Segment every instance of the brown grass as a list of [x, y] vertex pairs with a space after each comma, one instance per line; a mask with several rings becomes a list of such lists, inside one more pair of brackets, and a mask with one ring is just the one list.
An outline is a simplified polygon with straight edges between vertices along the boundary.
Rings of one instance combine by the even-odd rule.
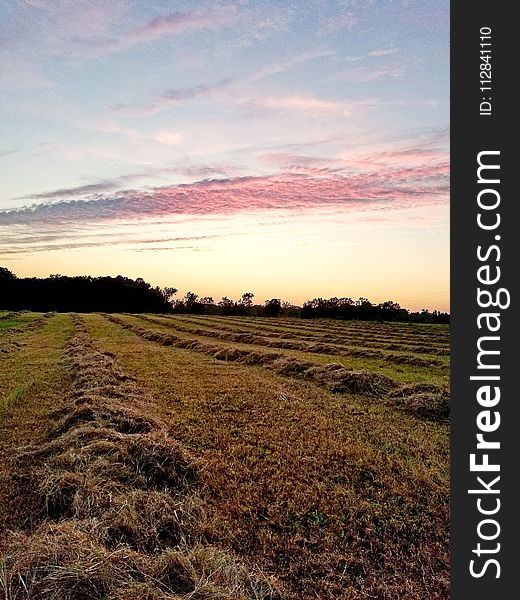
[[[332, 343], [311, 343], [302, 341], [282, 339], [273, 339], [251, 333], [235, 333], [204, 328], [194, 328], [184, 327], [176, 321], [170, 320], [169, 325], [173, 326], [177, 331], [193, 335], [219, 339], [236, 343], [251, 344], [281, 349], [291, 349], [316, 354], [320, 354], [378, 359], [395, 364], [405, 364], [422, 367], [443, 366], [443, 362], [433, 358], [422, 358], [411, 356], [390, 354], [376, 349], [353, 349], [342, 347]], [[144, 315], [136, 315], [136, 317], [147, 322], [163, 326], [168, 325], [165, 321]], [[394, 349], [400, 349], [393, 346]]]
[[276, 598], [274, 583], [255, 570], [242, 565], [234, 558], [204, 542], [204, 514], [197, 487], [199, 477], [195, 464], [182, 447], [170, 437], [164, 424], [154, 416], [156, 405], [154, 399], [119, 368], [113, 356], [97, 351], [90, 342], [82, 320], [75, 316], [77, 332], [70, 342], [65, 356], [72, 378], [70, 397], [53, 413], [54, 423], [44, 444], [21, 448], [11, 461], [10, 533], [0, 567], [0, 587], [6, 599], [63, 600], [142, 598], [227, 598], [235, 600]]
[[[355, 321], [305, 320], [290, 318], [264, 318], [252, 317], [250, 322], [256, 330], [283, 330], [285, 335], [292, 331], [292, 335], [298, 339], [305, 335], [310, 335], [340, 339], [344, 337], [369, 341], [392, 340], [401, 343], [403, 342], [428, 345], [449, 343], [450, 335], [448, 329], [443, 326], [439, 329], [428, 326], [415, 324], [401, 325], [397, 323], [378, 324], [372, 321]], [[229, 317], [203, 316], [204, 321], [211, 321], [216, 324], [225, 324], [244, 325], [244, 317]], [[174, 317], [175, 321], [180, 317]], [[183, 315], [182, 319], [187, 319]]]
[[428, 398], [417, 395], [415, 390], [410, 390], [410, 386], [399, 385], [390, 378], [384, 375], [367, 371], [351, 370], [338, 363], [331, 363], [323, 365], [288, 357], [280, 353], [251, 351], [247, 349], [211, 344], [194, 339], [179, 336], [173, 333], [149, 330], [134, 324], [114, 315], [105, 314], [107, 319], [145, 339], [167, 346], [173, 346], [203, 353], [219, 360], [263, 366], [282, 375], [314, 382], [335, 393], [361, 394], [381, 398], [393, 402], [399, 408], [423, 418], [432, 419], [445, 418], [445, 414], [449, 415], [449, 392], [443, 387], [431, 386], [432, 397]]
[[[436, 390], [437, 386], [397, 386], [384, 394], [330, 393], [329, 388], [297, 375], [306, 371], [302, 361], [292, 361], [282, 354], [289, 376], [276, 372], [263, 351], [250, 355], [254, 367], [239, 359], [242, 349], [218, 343], [223, 360], [213, 360], [212, 354], [159, 343], [150, 343], [94, 314], [87, 319], [89, 329], [104, 349], [115, 351], [125, 368], [153, 391], [161, 416], [185, 447], [190, 448], [202, 470], [209, 539], [223, 547], [231, 548], [283, 581], [287, 589], [282, 597], [292, 600], [330, 599], [334, 598], [404, 600], [444, 600], [449, 597], [448, 524], [448, 442], [446, 422], [407, 415], [406, 398]], [[193, 339], [183, 336], [181, 343], [198, 348]], [[259, 359], [268, 361], [257, 367]]]
[[404, 410], [413, 414], [433, 421], [448, 422], [450, 414], [450, 392], [448, 386], [440, 387], [429, 384], [417, 384], [412, 386], [406, 386], [399, 390], [394, 391], [391, 395], [401, 404]]

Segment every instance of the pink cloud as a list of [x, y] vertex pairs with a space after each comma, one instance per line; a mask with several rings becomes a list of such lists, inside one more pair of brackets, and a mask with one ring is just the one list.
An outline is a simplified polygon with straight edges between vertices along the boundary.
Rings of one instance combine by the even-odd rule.
[[350, 116], [364, 109], [375, 107], [378, 103], [378, 99], [368, 99], [352, 102], [330, 100], [311, 95], [297, 94], [288, 96], [247, 97], [230, 99], [230, 102], [247, 109], [251, 109], [257, 111], [294, 111], [311, 114], [335, 115]]
[[254, 177], [234, 177], [202, 181], [190, 184], [173, 185], [142, 190], [138, 189], [112, 193], [108, 192], [77, 199], [63, 199], [63, 189], [57, 196], [58, 201], [0, 212], [0, 227], [15, 224], [41, 224], [63, 225], [69, 223], [80, 225], [97, 222], [119, 220], [134, 220], [181, 215], [212, 215], [275, 210], [311, 211], [329, 207], [347, 211], [369, 211], [375, 206], [391, 208], [416, 208], [447, 202], [449, 165], [444, 163], [413, 168], [402, 167], [381, 169], [357, 174], [343, 175], [325, 167], [320, 173], [287, 172], [277, 175]]
[[336, 157], [321, 157], [279, 152], [264, 153], [258, 154], [258, 158], [267, 164], [275, 165], [284, 171], [314, 173], [335, 173], [352, 176], [354, 172], [359, 173], [365, 171], [364, 178], [371, 173], [381, 178], [388, 172], [392, 176], [404, 168], [414, 169], [418, 175], [425, 167], [433, 170], [439, 169], [442, 175], [449, 165], [449, 155], [447, 151], [440, 148], [425, 145], [391, 150], [377, 150], [368, 155], [348, 155]]
[[363, 156], [350, 159], [350, 164], [362, 168], [368, 168], [380, 165], [391, 167], [398, 165], [413, 167], [424, 165], [448, 164], [449, 160], [449, 156], [447, 151], [439, 148], [415, 147], [409, 148], [377, 151], [370, 155]]
[[236, 7], [230, 5], [223, 7], [215, 7], [207, 12], [201, 13], [178, 13], [161, 16], [140, 27], [135, 29], [127, 34], [126, 39], [128, 43], [132, 44], [152, 41], [161, 37], [169, 35], [177, 35], [205, 29], [215, 30], [230, 24], [236, 17]]
[[29, 34], [33, 38], [35, 29], [41, 33], [37, 36], [44, 42], [38, 46], [38, 51], [43, 53], [60, 54], [65, 52], [67, 56], [84, 57], [98, 57], [110, 53], [124, 51], [135, 46], [151, 42], [168, 36], [181, 35], [204, 30], [217, 30], [233, 23], [238, 15], [237, 7], [231, 4], [219, 6], [214, 5], [202, 9], [161, 15], [141, 25], [133, 26], [125, 19], [131, 12], [131, 3], [125, 0], [40, 0], [26, 0], [29, 7], [27, 23], [20, 24], [20, 34]]
[[322, 99], [308, 95], [303, 95], [299, 96], [272, 97], [259, 100], [259, 103], [267, 108], [296, 110], [308, 112], [345, 112], [347, 109], [343, 103]]

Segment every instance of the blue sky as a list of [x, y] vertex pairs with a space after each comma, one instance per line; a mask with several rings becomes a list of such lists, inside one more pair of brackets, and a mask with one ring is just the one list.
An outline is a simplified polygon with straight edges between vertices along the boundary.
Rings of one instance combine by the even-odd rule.
[[253, 290], [259, 300], [277, 295], [296, 302], [315, 296], [367, 296], [374, 300], [393, 299], [407, 306], [448, 308], [449, 254], [448, 188], [449, 170], [449, 2], [436, 1], [258, 1], [216, 2], [61, 0], [11, 0], [0, 5], [0, 127], [0, 262], [22, 276], [55, 273], [125, 274], [217, 297]]

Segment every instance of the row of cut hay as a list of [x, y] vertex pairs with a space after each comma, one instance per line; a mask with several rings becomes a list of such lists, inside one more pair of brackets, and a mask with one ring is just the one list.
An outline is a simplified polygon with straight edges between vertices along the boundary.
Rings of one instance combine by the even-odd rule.
[[[440, 327], [420, 324], [392, 322], [387, 322], [355, 320], [327, 319], [302, 319], [278, 317], [273, 320], [279, 322], [283, 327], [284, 325], [296, 327], [309, 326], [326, 331], [338, 332], [342, 330], [346, 332], [351, 331], [366, 330], [368, 326], [373, 333], [404, 335], [429, 338], [449, 339], [450, 335], [449, 328], [445, 326]], [[272, 317], [254, 317], [255, 321], [268, 324], [273, 321]], [[226, 319], [236, 319], [241, 317], [223, 317]]]
[[204, 328], [185, 327], [177, 321], [164, 322], [159, 319], [143, 315], [134, 315], [139, 319], [162, 326], [170, 326], [182, 333], [187, 333], [192, 335], [219, 339], [236, 343], [257, 345], [275, 348], [302, 351], [307, 353], [370, 359], [383, 361], [395, 364], [422, 367], [445, 366], [441, 360], [435, 359], [428, 359], [412, 356], [389, 354], [376, 349], [355, 349], [342, 347], [336, 344], [326, 343], [308, 343], [304, 341], [290, 340], [279, 338], [273, 339], [252, 333], [238, 333], [220, 331]]
[[[219, 360], [244, 363], [250, 365], [267, 366], [272, 371], [282, 375], [312, 381], [332, 392], [359, 394], [381, 398], [390, 398], [397, 406], [422, 418], [444, 420], [444, 411], [438, 411], [437, 415], [420, 410], [415, 411], [406, 405], [406, 398], [413, 397], [414, 406], [418, 406], [419, 396], [425, 393], [421, 388], [399, 385], [390, 378], [380, 374], [363, 371], [350, 370], [340, 364], [334, 363], [322, 365], [287, 357], [280, 353], [270, 352], [258, 352], [203, 342], [179, 336], [172, 333], [150, 330], [131, 323], [117, 316], [106, 314], [107, 319], [134, 333], [144, 339], [166, 345], [201, 352]], [[427, 394], [435, 389], [442, 398], [444, 409], [449, 412], [449, 393], [447, 389], [431, 385]]]
[[42, 328], [50, 317], [54, 316], [55, 313], [50, 312], [42, 315], [26, 323], [2, 331], [2, 336], [0, 340], [0, 354], [8, 354], [18, 350], [26, 344], [23, 341], [16, 339], [16, 335], [23, 334]]
[[240, 333], [262, 333], [269, 337], [300, 340], [305, 340], [317, 343], [330, 343], [345, 346], [363, 346], [367, 343], [374, 349], [397, 351], [444, 356], [450, 355], [449, 347], [439, 347], [431, 343], [415, 344], [403, 339], [399, 342], [388, 342], [385, 337], [380, 337], [369, 334], [355, 334], [343, 335], [315, 332], [312, 327], [299, 329], [297, 334], [294, 327], [292, 331], [281, 330], [274, 324], [270, 326], [262, 325], [256, 325], [255, 321], [244, 318], [240, 321], [226, 324], [222, 321], [209, 321], [209, 317], [201, 317], [200, 320], [184, 317], [180, 319], [176, 317], [172, 318], [162, 317], [173, 323], [182, 322], [192, 323], [199, 326], [203, 325], [215, 329]]
[[374, 374], [364, 371], [352, 371], [339, 364], [320, 365], [310, 362], [288, 357], [280, 353], [272, 352], [260, 352], [208, 343], [179, 336], [172, 333], [149, 330], [130, 323], [116, 316], [107, 314], [105, 317], [145, 339], [165, 345], [197, 351], [208, 355], [220, 360], [231, 362], [240, 362], [250, 365], [269, 366], [270, 370], [286, 376], [290, 376], [313, 381], [335, 392], [347, 392], [377, 396], [381, 396], [397, 386], [395, 382], [384, 375]]
[[15, 318], [21, 315], [21, 311], [9, 311], [2, 314], [0, 314], [0, 320], [6, 320]]
[[[437, 330], [427, 326], [415, 325], [400, 325], [396, 323], [390, 323], [382, 324], [375, 321], [339, 320], [320, 320], [272, 317], [251, 317], [251, 320], [260, 325], [271, 325], [276, 322], [280, 326], [289, 329], [298, 329], [307, 328], [324, 333], [338, 334], [342, 333], [349, 334], [366, 333], [368, 329], [373, 334], [389, 337], [407, 337], [418, 341], [434, 339], [439, 342], [449, 342], [450, 337], [449, 328]], [[219, 319], [224, 322], [240, 321], [244, 317], [234, 316], [224, 317], [210, 316], [210, 318]]]
[[48, 319], [52, 317], [57, 313], [54, 312], [46, 312], [35, 318], [25, 323], [20, 324], [12, 328], [8, 329], [7, 333], [12, 334], [20, 333], [24, 333], [32, 331], [39, 329], [44, 326]]
[[20, 448], [12, 461], [11, 532], [7, 539], [0, 569], [0, 587], [6, 600], [168, 600], [225, 598], [231, 600], [279, 598], [271, 581], [240, 564], [228, 554], [203, 543], [204, 515], [199, 494], [199, 476], [193, 461], [169, 435], [166, 426], [155, 416], [156, 406], [153, 398], [120, 369], [113, 355], [97, 351], [90, 341], [82, 320], [75, 316], [76, 332], [68, 346], [65, 359], [72, 375], [72, 387], [68, 398], [51, 416], [53, 425], [43, 446]]
[[448, 386], [441, 387], [431, 384], [424, 383], [405, 386], [400, 389], [391, 392], [390, 396], [395, 403], [406, 412], [423, 418], [428, 420], [440, 422], [448, 422], [450, 417], [450, 391]]
[[7, 336], [0, 339], [0, 355], [5, 354], [10, 354], [20, 349], [24, 344], [22, 341], [13, 339]]
[[170, 318], [163, 315], [161, 324], [170, 323], [186, 323], [210, 328], [215, 330], [246, 334], [260, 334], [270, 338], [289, 340], [302, 340], [320, 344], [329, 344], [349, 349], [359, 346], [358, 350], [363, 350], [367, 342], [371, 349], [407, 352], [438, 356], [449, 356], [449, 348], [426, 345], [415, 345], [403, 341], [399, 343], [388, 343], [381, 339], [371, 340], [366, 340], [361, 336], [333, 336], [329, 334], [314, 333], [312, 329], [302, 330], [299, 334], [289, 331], [281, 330], [274, 325], [270, 327], [268, 326], [255, 325], [254, 321], [244, 318], [241, 322], [225, 324], [221, 321], [208, 321], [206, 317], [197, 318], [179, 317]]

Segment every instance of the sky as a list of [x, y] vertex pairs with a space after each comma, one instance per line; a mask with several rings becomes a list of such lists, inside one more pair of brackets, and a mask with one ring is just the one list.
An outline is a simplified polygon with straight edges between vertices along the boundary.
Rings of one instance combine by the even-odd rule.
[[243, 292], [253, 292], [257, 303], [274, 296], [298, 304], [311, 297], [366, 297], [375, 302], [393, 300], [410, 309], [449, 309], [449, 2], [441, 0], [110, 0], [7, 0], [0, 7], [0, 263], [21, 277], [55, 274], [124, 275], [203, 296], [239, 298]]

